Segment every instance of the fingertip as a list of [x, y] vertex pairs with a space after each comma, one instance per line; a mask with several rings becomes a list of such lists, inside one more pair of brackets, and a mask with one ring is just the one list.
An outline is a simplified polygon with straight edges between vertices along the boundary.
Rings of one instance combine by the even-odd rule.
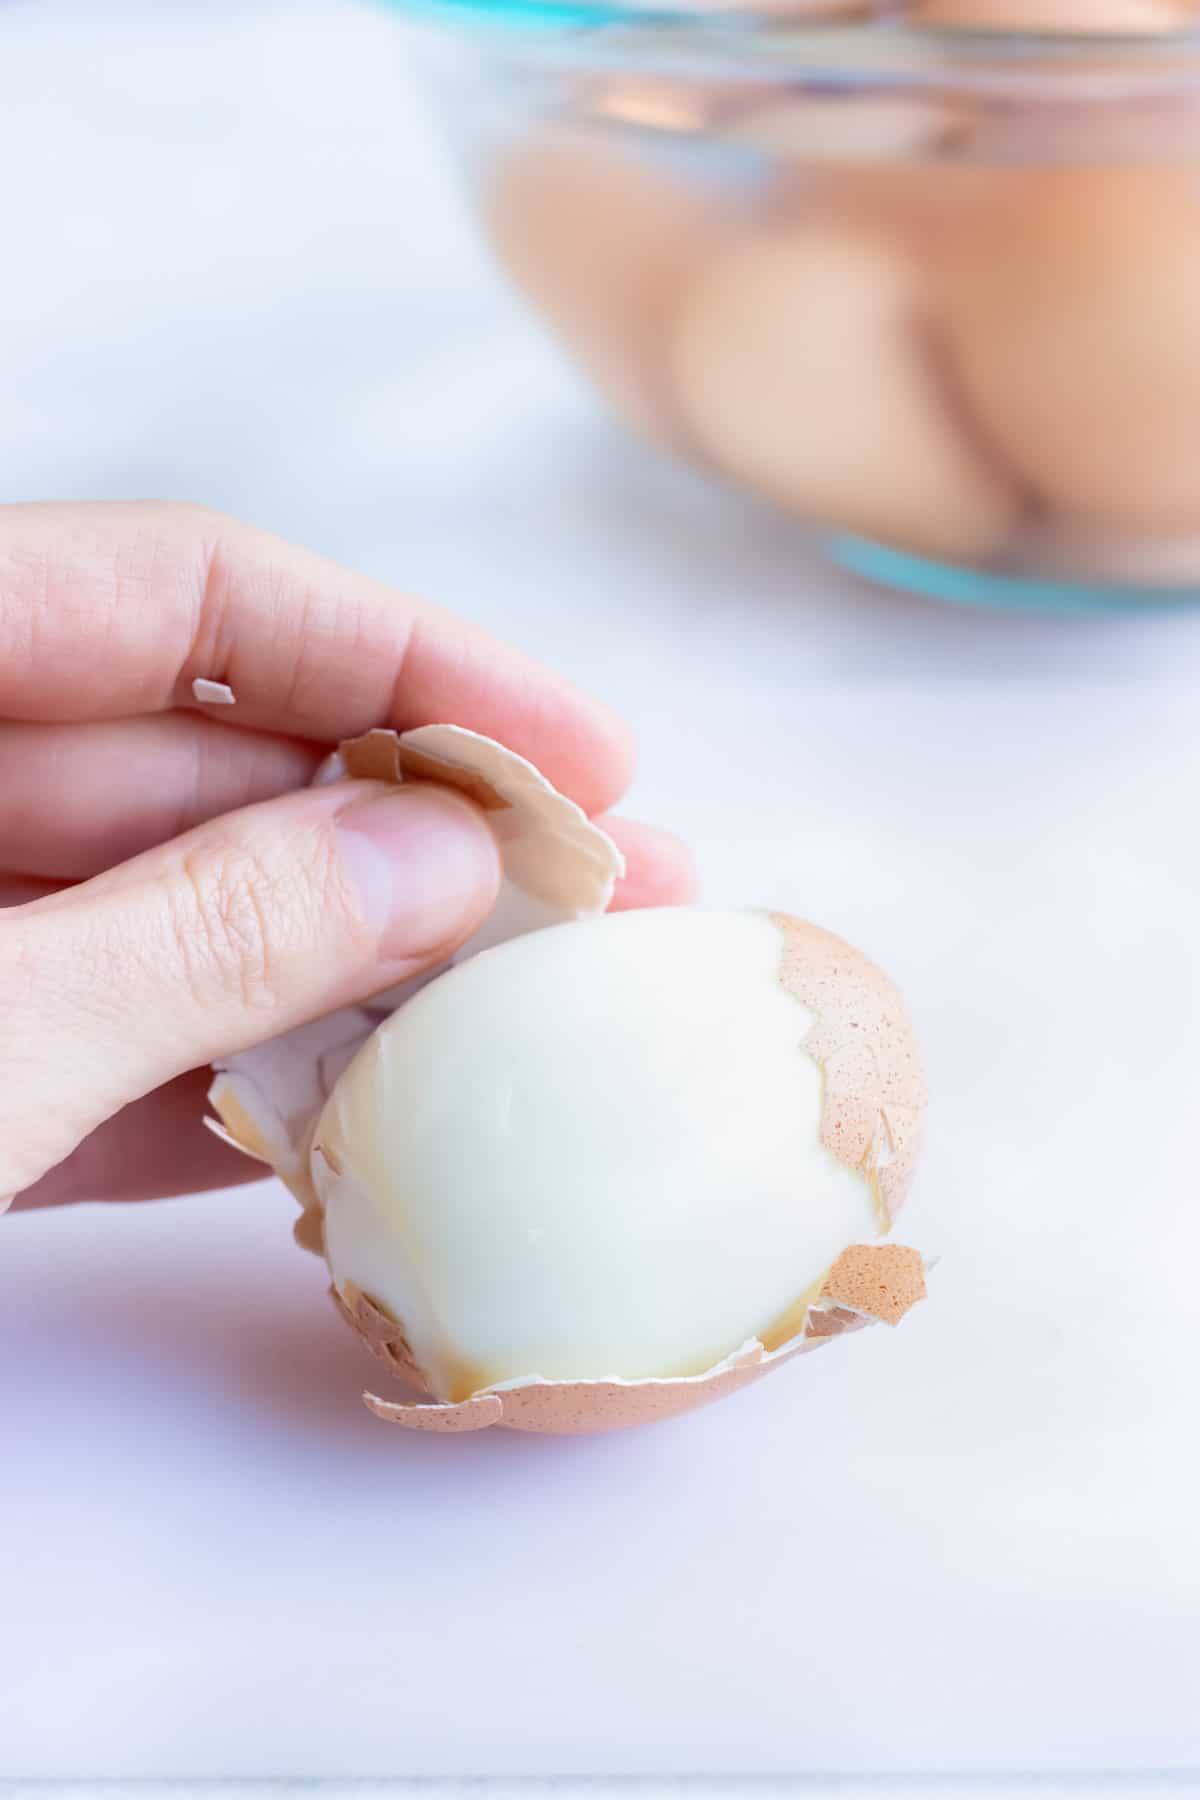
[[625, 857], [627, 873], [617, 884], [610, 910], [691, 904], [695, 899], [698, 885], [696, 868], [690, 849], [680, 837], [664, 829], [619, 817], [601, 817], [596, 821], [614, 840]]
[[488, 736], [525, 758], [558, 789], [592, 815], [615, 805], [631, 785], [637, 761], [636, 737], [624, 719], [604, 701], [515, 648], [502, 645], [480, 628], [423, 603], [416, 612], [406, 647], [397, 704], [385, 721], [401, 731], [428, 724], [453, 723]]
[[446, 949], [456, 948], [483, 922], [496, 900], [502, 875], [498, 846], [481, 810], [457, 792], [436, 785], [413, 782], [394, 788], [370, 787], [337, 814], [337, 839], [342, 870], [356, 893], [359, 910], [371, 926], [384, 959], [424, 964]]
[[[638, 762], [638, 747], [635, 734], [623, 717], [604, 703], [579, 689], [568, 689], [563, 698], [565, 703], [553, 750], [547, 754], [547, 762], [557, 761], [561, 773], [550, 778], [591, 816], [602, 813], [619, 802], [632, 786]], [[544, 762], [536, 762], [544, 773], [550, 773]]]

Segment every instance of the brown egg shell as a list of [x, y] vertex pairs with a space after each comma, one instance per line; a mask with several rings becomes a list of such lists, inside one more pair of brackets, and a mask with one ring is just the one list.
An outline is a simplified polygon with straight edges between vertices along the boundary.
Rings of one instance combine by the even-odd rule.
[[[442, 782], [466, 793], [489, 814], [499, 844], [506, 881], [491, 918], [451, 961], [467, 958], [485, 933], [489, 942], [524, 928], [521, 909], [533, 902], [539, 923], [600, 915], [605, 911], [624, 864], [615, 844], [526, 760], [478, 734], [450, 725], [433, 725], [401, 734], [381, 728], [344, 743], [318, 774], [322, 782], [347, 776], [399, 784], [411, 779]], [[221, 1123], [207, 1122], [228, 1142], [273, 1168], [303, 1207], [296, 1239], [320, 1253], [319, 1202], [309, 1173], [311, 1131], [341, 1072], [384, 1017], [441, 970], [435, 970], [361, 1005], [342, 1009], [252, 1050], [218, 1061], [209, 1099]]]
[[816, 1016], [803, 1047], [822, 1069], [826, 1080], [821, 1140], [831, 1153], [851, 1168], [872, 1167], [888, 1225], [894, 1221], [911, 1187], [928, 1093], [926, 1075], [907, 1009], [896, 987], [865, 954], [820, 927], [774, 912], [769, 915], [784, 935], [784, 954], [779, 978], [786, 989]]
[[[866, 1176], [875, 1186], [886, 1230], [908, 1195], [919, 1144], [928, 1084], [906, 1007], [894, 985], [864, 954], [827, 931], [786, 914], [770, 913], [783, 938], [779, 982], [814, 1018], [803, 1045], [825, 1074], [820, 1140], [839, 1161]], [[391, 1401], [368, 1392], [363, 1399], [375, 1416], [406, 1428], [441, 1431], [478, 1430], [497, 1423], [515, 1429], [566, 1435], [616, 1429], [685, 1413], [735, 1391], [789, 1358], [879, 1319], [894, 1326], [925, 1292], [923, 1260], [915, 1250], [889, 1242], [848, 1246], [828, 1271], [817, 1299], [807, 1310], [801, 1332], [772, 1352], [754, 1339], [703, 1375], [679, 1379], [551, 1381], [536, 1376], [490, 1388], [457, 1403]], [[349, 1285], [344, 1295], [332, 1290], [340, 1313], [393, 1375], [430, 1391], [401, 1326], [377, 1301]], [[339, 1183], [355, 1183], [356, 1176], [335, 1166], [319, 1144], [314, 1149], [314, 1175], [327, 1200]]]
[[[769, 915], [783, 937], [779, 981], [814, 1017], [804, 1046], [825, 1073], [821, 1137], [832, 1154], [873, 1181], [887, 1225], [906, 1197], [919, 1139], [926, 1083], [906, 1010], [891, 982], [861, 952], [817, 927], [775, 912]], [[502, 1424], [512, 1429], [564, 1433], [605, 1430], [677, 1415], [734, 1391], [789, 1358], [880, 1319], [894, 1324], [924, 1293], [924, 1265], [917, 1251], [889, 1243], [851, 1246], [834, 1263], [797, 1336], [769, 1352], [755, 1339], [702, 1376], [672, 1380], [556, 1382], [535, 1378], [478, 1394], [459, 1404], [393, 1402], [368, 1393], [364, 1401], [376, 1416], [412, 1429], [452, 1432]], [[412, 734], [374, 731], [343, 745], [320, 779], [345, 775], [388, 781], [446, 779], [509, 827], [500, 839], [506, 860], [517, 845], [523, 877], [564, 908], [563, 917], [595, 916], [605, 909], [621, 861], [614, 845], [521, 758], [456, 727], [426, 727]], [[209, 1096], [221, 1119], [217, 1134], [275, 1169], [302, 1204], [295, 1235], [304, 1248], [323, 1255], [322, 1188], [351, 1177], [311, 1136], [320, 1111], [354, 1054], [414, 984], [314, 1022], [220, 1067]], [[370, 1297], [352, 1288], [332, 1295], [343, 1316], [394, 1377], [429, 1390], [400, 1325]]]
[[[673, 1380], [548, 1382], [537, 1378], [488, 1390], [456, 1405], [392, 1402], [368, 1392], [363, 1401], [374, 1416], [407, 1429], [443, 1432], [474, 1431], [498, 1424], [508, 1429], [555, 1435], [581, 1435], [642, 1425], [677, 1417], [732, 1394], [796, 1356], [820, 1347], [837, 1336], [881, 1321], [895, 1325], [925, 1294], [925, 1264], [917, 1250], [890, 1243], [849, 1246], [831, 1267], [822, 1286], [820, 1299], [809, 1308], [802, 1334], [770, 1353], [755, 1339], [705, 1375]], [[393, 1367], [387, 1335], [399, 1331], [382, 1310], [364, 1296], [357, 1295], [353, 1311], [339, 1300], [339, 1307], [376, 1353]]]

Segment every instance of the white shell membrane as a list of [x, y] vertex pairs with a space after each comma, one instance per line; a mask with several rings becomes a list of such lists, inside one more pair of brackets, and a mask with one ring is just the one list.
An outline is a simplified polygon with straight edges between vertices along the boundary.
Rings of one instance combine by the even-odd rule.
[[313, 1173], [326, 1195], [325, 1246], [335, 1284], [369, 1292], [399, 1320], [437, 1398], [455, 1400], [504, 1381], [666, 1377], [699, 1374], [771, 1327], [813, 1287], [847, 1244], [877, 1238], [881, 1222], [870, 1179], [840, 1163], [820, 1142], [823, 1075], [803, 1047], [813, 1016], [780, 985], [783, 933], [766, 914], [666, 910], [620, 914], [548, 929], [479, 954], [429, 984], [379, 1029], [337, 1082], [314, 1135], [342, 1176], [323, 1182], [320, 1154]]

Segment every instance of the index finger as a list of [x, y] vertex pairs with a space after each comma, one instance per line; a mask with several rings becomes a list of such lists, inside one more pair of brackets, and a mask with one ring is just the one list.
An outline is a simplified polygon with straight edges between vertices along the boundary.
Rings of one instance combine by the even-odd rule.
[[607, 708], [517, 651], [443, 610], [203, 508], [155, 503], [102, 505], [24, 505], [0, 508], [0, 714], [28, 721], [96, 720], [191, 706], [195, 677], [225, 682], [235, 691], [237, 723], [331, 744], [380, 724], [401, 728], [449, 721], [497, 738], [527, 758], [589, 812], [611, 805], [627, 789], [634, 757], [629, 732]]

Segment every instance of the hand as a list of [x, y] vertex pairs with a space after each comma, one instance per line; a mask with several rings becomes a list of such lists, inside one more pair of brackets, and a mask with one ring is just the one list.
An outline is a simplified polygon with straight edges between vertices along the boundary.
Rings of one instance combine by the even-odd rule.
[[[503, 740], [595, 816], [619, 799], [632, 774], [631, 741], [618, 719], [559, 679], [458, 619], [201, 509], [140, 505], [0, 508], [0, 944], [0, 1197], [38, 1205], [67, 1199], [144, 1198], [261, 1178], [261, 1172], [200, 1128], [209, 1062], [404, 979], [445, 956], [481, 922], [499, 879], [494, 844], [479, 814], [463, 799], [432, 786], [306, 785], [330, 745], [372, 726], [452, 721]], [[630, 865], [616, 903], [629, 906], [686, 900], [691, 866], [675, 839], [606, 818]], [[193, 702], [194, 677], [227, 681], [238, 699], [229, 721]]]

